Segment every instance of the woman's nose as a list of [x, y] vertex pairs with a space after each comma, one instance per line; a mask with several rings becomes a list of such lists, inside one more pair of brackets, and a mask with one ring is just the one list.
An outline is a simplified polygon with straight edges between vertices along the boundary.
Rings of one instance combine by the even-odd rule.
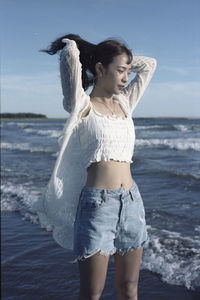
[[129, 78], [129, 75], [125, 73], [124, 74], [123, 78], [123, 82], [126, 82], [124, 83], [128, 82]]

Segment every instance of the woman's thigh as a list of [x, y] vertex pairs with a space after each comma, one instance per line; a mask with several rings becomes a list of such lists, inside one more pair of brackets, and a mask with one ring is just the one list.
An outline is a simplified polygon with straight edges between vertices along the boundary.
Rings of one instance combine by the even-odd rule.
[[78, 260], [80, 276], [80, 290], [82, 295], [99, 294], [101, 294], [105, 284], [106, 277], [109, 259], [109, 256], [105, 255], [103, 255], [98, 252], [92, 256], [84, 260]]
[[143, 248], [138, 248], [136, 249], [128, 252], [122, 255], [118, 253], [114, 253], [115, 271], [115, 283], [118, 288], [125, 286], [130, 283], [131, 283], [134, 288], [137, 288], [138, 278], [139, 280], [139, 274], [142, 256], [143, 250]]

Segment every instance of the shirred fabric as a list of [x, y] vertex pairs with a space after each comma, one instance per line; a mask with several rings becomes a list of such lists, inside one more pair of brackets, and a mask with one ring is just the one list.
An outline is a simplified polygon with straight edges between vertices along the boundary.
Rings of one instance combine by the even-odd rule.
[[134, 125], [131, 116], [123, 117], [116, 117], [108, 115], [103, 115], [95, 111], [91, 103], [91, 108], [89, 113], [86, 117], [82, 118], [78, 124], [77, 129], [82, 151], [83, 153], [84, 167], [88, 168], [92, 162], [109, 161], [110, 159], [117, 160], [123, 162], [128, 162], [133, 163], [132, 159], [135, 140], [135, 134]]
[[[41, 226], [53, 231], [53, 236], [58, 244], [67, 249], [73, 250], [73, 228], [80, 192], [86, 181], [87, 173], [79, 139], [76, 129], [78, 123], [84, 110], [90, 105], [90, 97], [85, 92], [82, 86], [82, 66], [79, 59], [79, 51], [74, 40], [62, 39], [67, 45], [60, 51], [60, 71], [63, 94], [63, 103], [64, 109], [71, 114], [65, 124], [61, 135], [58, 140], [60, 146], [60, 150], [50, 179], [39, 200], [33, 205], [33, 209], [38, 215]], [[131, 115], [143, 93], [147, 87], [156, 67], [156, 59], [142, 56], [134, 56], [132, 63], [132, 71], [137, 73], [135, 77], [127, 87], [123, 89], [119, 95], [114, 95], [113, 100], [118, 102], [122, 107], [126, 115]]]

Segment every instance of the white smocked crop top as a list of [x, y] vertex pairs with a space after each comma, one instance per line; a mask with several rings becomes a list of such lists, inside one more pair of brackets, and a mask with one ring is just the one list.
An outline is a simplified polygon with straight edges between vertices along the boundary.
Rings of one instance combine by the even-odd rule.
[[99, 113], [94, 108], [91, 103], [91, 108], [88, 115], [85, 117], [81, 118], [77, 127], [77, 130], [79, 137], [82, 150], [85, 168], [88, 168], [92, 162], [106, 161], [113, 160], [123, 162], [128, 162], [133, 163], [132, 159], [134, 148], [135, 139], [135, 135], [134, 124], [131, 116], [121, 117], [116, 117]]

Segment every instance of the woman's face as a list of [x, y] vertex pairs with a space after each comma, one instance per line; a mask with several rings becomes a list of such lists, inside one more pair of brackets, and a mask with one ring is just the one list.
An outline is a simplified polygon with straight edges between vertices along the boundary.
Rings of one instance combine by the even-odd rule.
[[110, 63], [106, 69], [103, 66], [102, 74], [98, 77], [101, 88], [105, 90], [106, 93], [111, 94], [119, 94], [128, 82], [131, 70], [131, 64], [128, 64], [128, 57], [125, 53], [114, 57], [112, 63]]

